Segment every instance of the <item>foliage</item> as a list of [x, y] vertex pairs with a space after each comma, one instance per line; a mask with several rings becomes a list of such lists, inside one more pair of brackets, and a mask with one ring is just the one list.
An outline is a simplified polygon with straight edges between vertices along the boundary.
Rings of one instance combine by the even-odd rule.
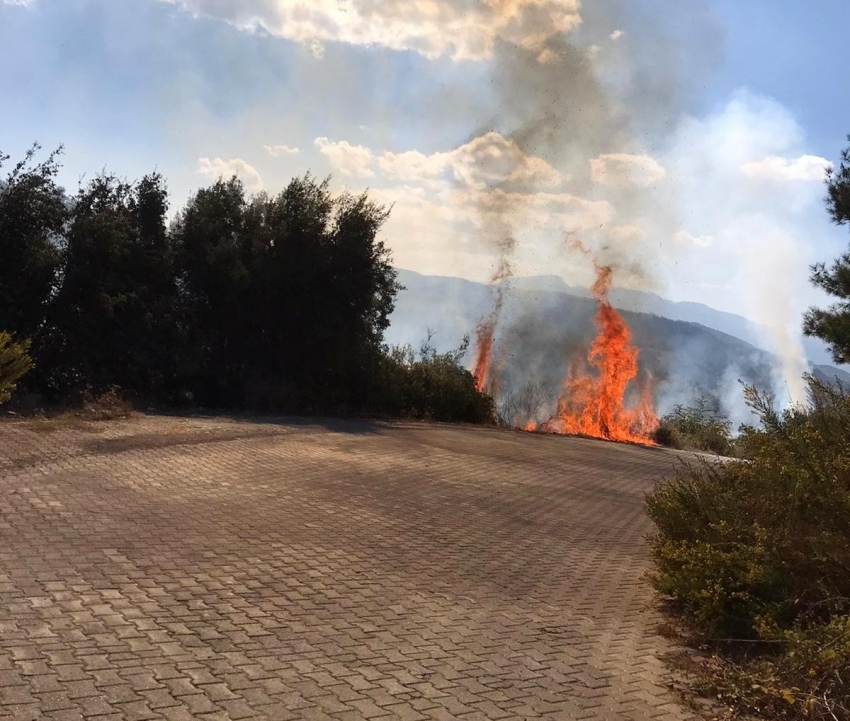
[[78, 192], [70, 211], [65, 238], [64, 273], [55, 299], [49, 308], [40, 379], [46, 388], [61, 393], [87, 387], [100, 392], [116, 385], [150, 397], [166, 387], [174, 372], [168, 367], [177, 347], [177, 288], [173, 272], [173, 251], [166, 231], [167, 193], [162, 177], [154, 173], [131, 185], [111, 175], [98, 176]]
[[495, 423], [495, 416], [492, 398], [476, 389], [472, 374], [462, 366], [461, 360], [467, 353], [469, 341], [468, 336], [457, 349], [443, 353], [437, 353], [431, 342], [431, 333], [421, 345], [418, 354], [408, 345], [391, 348], [381, 362], [381, 369], [378, 375], [376, 407], [385, 409], [393, 414], [405, 417], [448, 422]]
[[732, 435], [732, 422], [719, 411], [710, 407], [708, 398], [699, 397], [694, 406], [677, 405], [671, 413], [661, 418], [653, 439], [661, 445], [675, 448], [710, 452], [719, 455], [728, 456], [733, 455], [735, 450]]
[[59, 151], [36, 163], [36, 145], [0, 184], [0, 317], [13, 333], [32, 335], [36, 372], [27, 377], [28, 389], [57, 401], [119, 392], [129, 399], [270, 411], [399, 414], [441, 420], [490, 420], [490, 399], [474, 390], [458, 354], [438, 354], [426, 346], [416, 361], [385, 350], [382, 339], [400, 286], [380, 234], [390, 212], [363, 194], [332, 194], [329, 181], [306, 176], [294, 179], [280, 194], [247, 196], [239, 178], [222, 179], [196, 192], [168, 225], [169, 196], [164, 179], [156, 172], [131, 183], [106, 173], [94, 178], [69, 199], [55, 183]]
[[301, 390], [283, 395], [304, 408], [320, 397], [327, 406], [359, 406], [367, 374], [378, 354], [398, 287], [389, 252], [377, 236], [389, 213], [363, 195], [331, 196], [328, 181], [317, 182], [309, 175], [293, 181], [280, 195], [246, 199], [239, 179], [222, 180], [196, 194], [178, 218], [173, 230], [189, 335], [188, 344], [199, 352], [187, 379], [201, 402], [229, 405], [240, 404], [247, 378], [255, 389], [268, 386], [269, 379]]
[[29, 341], [15, 343], [10, 333], [0, 332], [0, 404], [4, 403], [9, 400], [19, 381], [24, 376], [32, 369], [32, 361], [28, 353], [30, 345]]
[[752, 678], [759, 688], [732, 694], [745, 706], [756, 699], [764, 707], [771, 695], [785, 702], [783, 713], [790, 718], [830, 718], [827, 712], [848, 706], [847, 676], [850, 660], [847, 631], [850, 608], [850, 395], [844, 388], [830, 386], [809, 378], [809, 401], [806, 406], [778, 413], [768, 397], [748, 388], [747, 400], [760, 417], [763, 427], [742, 429], [749, 460], [681, 466], [674, 478], [663, 482], [648, 496], [647, 510], [659, 529], [651, 544], [657, 569], [654, 586], [677, 607], [698, 631], [710, 638], [749, 639], [770, 644], [774, 654], [749, 660], [738, 676]]
[[[36, 338], [43, 324], [46, 307], [55, 289], [62, 259], [62, 233], [67, 217], [67, 205], [64, 191], [56, 184], [61, 148], [53, 152], [43, 162], [35, 162], [35, 156], [41, 147], [34, 145], [0, 182], [0, 322], [5, 330], [21, 337]], [[0, 168], [10, 157], [0, 153]]]
[[[804, 330], [807, 335], [820, 338], [829, 344], [835, 363], [850, 363], [850, 252], [841, 255], [829, 268], [823, 263], [812, 265], [812, 282], [837, 299], [837, 302], [827, 309], [811, 308], [807, 313], [804, 320]], [[838, 169], [828, 171], [827, 180], [827, 206], [831, 218], [837, 225], [850, 225], [850, 147], [842, 151], [842, 159]]]
[[498, 399], [496, 405], [496, 417], [499, 424], [506, 427], [515, 428], [523, 428], [530, 422], [534, 422], [540, 411], [549, 399], [557, 396], [557, 389], [548, 387], [539, 380], [531, 379], [521, 384], [518, 391], [501, 381], [498, 388], [493, 389], [493, 393]]

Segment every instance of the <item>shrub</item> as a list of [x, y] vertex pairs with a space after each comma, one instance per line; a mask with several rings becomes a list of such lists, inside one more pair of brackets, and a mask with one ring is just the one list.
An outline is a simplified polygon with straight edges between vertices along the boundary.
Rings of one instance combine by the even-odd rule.
[[77, 415], [93, 421], [99, 421], [119, 419], [130, 417], [133, 411], [132, 404], [123, 397], [120, 388], [114, 386], [100, 393], [95, 393], [88, 389], [83, 392]]
[[392, 415], [444, 422], [495, 423], [494, 403], [490, 397], [476, 389], [472, 374], [462, 366], [461, 360], [468, 350], [468, 338], [458, 348], [445, 353], [437, 353], [432, 344], [431, 335], [423, 342], [417, 355], [410, 345], [390, 348], [381, 360], [381, 368], [376, 383], [376, 393], [371, 404], [375, 411]]
[[809, 378], [809, 403], [779, 414], [768, 398], [749, 388], [747, 399], [762, 421], [762, 429], [744, 428], [741, 437], [750, 460], [682, 465], [673, 478], [660, 483], [647, 499], [647, 510], [659, 529], [651, 542], [656, 566], [654, 584], [704, 637], [770, 641], [774, 654], [752, 658], [738, 676], [753, 680], [735, 698], [749, 709], [755, 692], [763, 709], [775, 701], [783, 710], [781, 715], [774, 709], [769, 718], [826, 718], [850, 702], [845, 674], [850, 670], [850, 416], [850, 394], [842, 387], [831, 387]]
[[732, 422], [718, 411], [709, 407], [708, 399], [700, 397], [694, 406], [677, 405], [672, 412], [661, 419], [653, 437], [656, 443], [672, 448], [705, 451], [721, 455], [733, 455]]
[[0, 331], [0, 404], [4, 403], [9, 400], [20, 379], [32, 369], [33, 365], [29, 355], [29, 341], [15, 342], [10, 334]]
[[802, 613], [829, 598], [850, 598], [850, 461], [850, 395], [841, 387], [833, 388], [809, 378], [810, 396], [808, 407], [777, 413], [767, 398], [749, 389], [748, 400], [763, 422], [763, 429], [743, 428], [743, 442], [751, 456], [749, 461], [720, 464], [683, 465], [672, 479], [659, 485], [648, 499], [648, 511], [660, 530], [653, 542], [659, 572], [656, 582], [660, 589], [683, 603], [684, 607], [713, 632], [758, 635], [758, 624], [766, 622], [785, 628]]

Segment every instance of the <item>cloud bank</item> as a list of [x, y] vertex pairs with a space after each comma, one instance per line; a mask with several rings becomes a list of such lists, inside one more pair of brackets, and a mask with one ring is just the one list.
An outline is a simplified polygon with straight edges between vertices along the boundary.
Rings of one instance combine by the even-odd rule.
[[250, 191], [257, 191], [263, 189], [263, 181], [258, 171], [245, 161], [239, 158], [224, 160], [218, 157], [214, 158], [203, 157], [198, 159], [198, 173], [205, 176], [212, 181], [222, 178], [226, 179], [235, 176], [239, 177]]
[[543, 51], [548, 37], [575, 29], [580, 23], [579, 0], [482, 0], [473, 3], [432, 0], [311, 0], [240, 0], [236, 3], [218, 0], [159, 0], [179, 6], [192, 13], [221, 19], [242, 30], [259, 31], [307, 45], [314, 55], [321, 56], [321, 43], [336, 42], [365, 47], [380, 46], [395, 50], [416, 52], [429, 59], [447, 56], [457, 60], [481, 61], [492, 57], [497, 42], [506, 42], [528, 49]]

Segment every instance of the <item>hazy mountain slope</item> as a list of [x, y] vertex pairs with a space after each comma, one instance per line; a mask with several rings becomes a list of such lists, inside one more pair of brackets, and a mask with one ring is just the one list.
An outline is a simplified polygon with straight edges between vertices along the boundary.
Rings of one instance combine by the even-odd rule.
[[[651, 314], [674, 320], [696, 323], [738, 338], [758, 347], [765, 347], [766, 333], [755, 323], [741, 316], [717, 310], [700, 303], [671, 301], [653, 293], [616, 288], [610, 295], [613, 305], [619, 309]], [[590, 298], [589, 289], [567, 285], [559, 276], [535, 276], [511, 279], [511, 286], [519, 291], [558, 292], [578, 297]], [[424, 283], [436, 291], [436, 286], [441, 286], [450, 292], [457, 282], [477, 285], [479, 291], [486, 286], [461, 279], [437, 276], [426, 276], [407, 270], [399, 270], [401, 281], [416, 293]], [[832, 359], [825, 344], [816, 338], [803, 338], [803, 346], [811, 364], [831, 366]]]
[[[677, 403], [689, 403], [702, 393], [719, 399], [729, 413], [738, 418], [746, 416], [738, 379], [769, 389], [781, 382], [774, 370], [779, 365], [774, 357], [735, 334], [754, 335], [754, 326], [746, 319], [692, 303], [672, 303], [652, 294], [616, 290], [611, 299], [623, 312], [641, 350], [641, 372], [653, 376], [659, 410], [664, 412]], [[523, 278], [512, 284], [497, 333], [496, 364], [500, 367], [504, 393], [516, 393], [532, 382], [541, 398], [553, 403], [571, 361], [583, 358], [595, 333], [593, 320], [597, 306], [586, 290], [570, 288], [558, 278]], [[386, 340], [392, 344], [410, 343], [417, 347], [430, 329], [434, 332], [433, 343], [441, 351], [457, 346], [465, 334], [472, 334], [480, 319], [492, 310], [492, 289], [485, 285], [458, 278], [427, 276], [401, 270], [399, 279], [407, 289], [399, 294]], [[836, 376], [850, 378], [849, 374], [822, 364], [817, 366], [817, 374], [825, 378]], [[711, 322], [736, 333], [706, 325]], [[689, 319], [700, 318], [703, 324]]]
[[850, 373], [842, 369], [827, 365], [817, 365], [813, 367], [813, 375], [817, 378], [823, 381], [832, 383], [836, 380], [845, 385], [850, 389]]

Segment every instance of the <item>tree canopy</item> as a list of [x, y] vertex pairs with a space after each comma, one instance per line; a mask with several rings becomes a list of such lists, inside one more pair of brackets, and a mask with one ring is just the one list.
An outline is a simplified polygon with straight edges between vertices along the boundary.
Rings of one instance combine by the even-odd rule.
[[[0, 183], [0, 330], [9, 333], [8, 342], [29, 340], [34, 369], [23, 382], [29, 389], [55, 398], [119, 388], [125, 395], [163, 404], [192, 403], [209, 407], [299, 411], [360, 411], [432, 417], [442, 420], [490, 420], [493, 404], [474, 390], [471, 377], [455, 359], [423, 357], [419, 362], [388, 352], [383, 340], [399, 287], [390, 252], [380, 237], [390, 211], [364, 194], [332, 193], [329, 179], [319, 180], [309, 174], [294, 179], [279, 193], [248, 196], [238, 177], [222, 178], [199, 190], [170, 219], [168, 189], [162, 176], [154, 172], [133, 183], [105, 172], [86, 182], [70, 197], [56, 183], [60, 150], [38, 163], [35, 145]], [[434, 384], [459, 396], [449, 405], [430, 389]]]
[[[807, 335], [820, 338], [828, 344], [835, 362], [843, 364], [850, 363], [850, 251], [843, 254], [829, 266], [823, 263], [812, 265], [812, 282], [838, 300], [828, 308], [812, 308], [806, 313], [804, 321], [804, 330]], [[850, 146], [843, 151], [838, 169], [829, 170], [827, 181], [827, 208], [833, 222], [839, 225], [850, 225]]]

